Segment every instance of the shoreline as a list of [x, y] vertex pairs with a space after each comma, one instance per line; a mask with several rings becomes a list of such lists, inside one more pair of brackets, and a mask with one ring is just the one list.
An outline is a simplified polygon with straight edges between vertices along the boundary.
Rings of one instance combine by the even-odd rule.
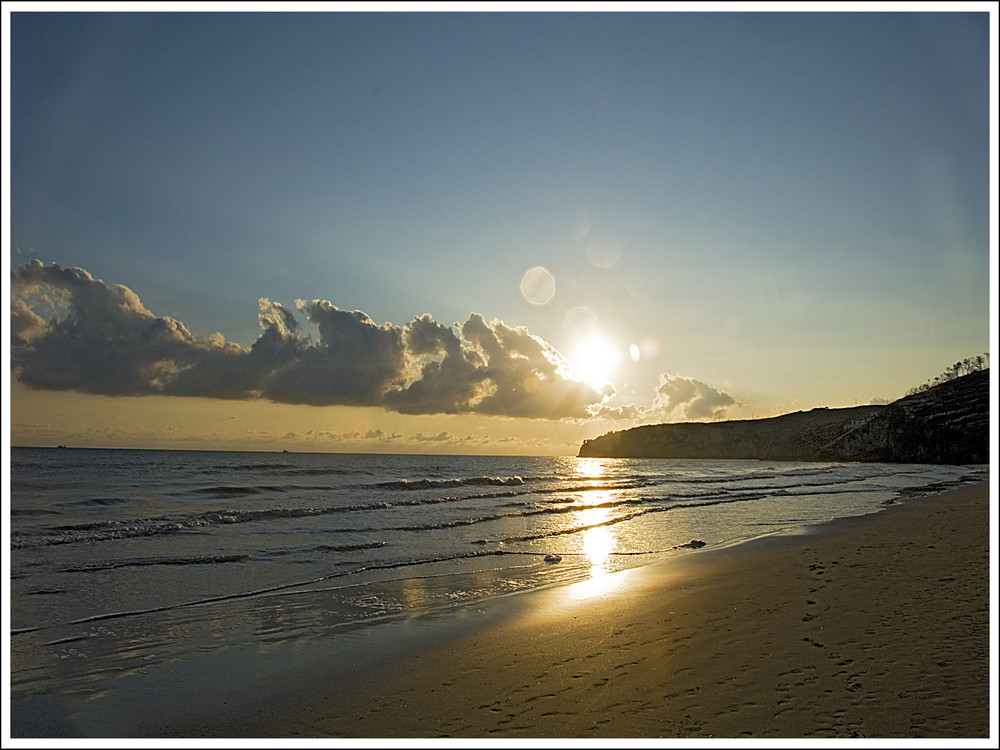
[[725, 548], [698, 551], [642, 567], [342, 634], [322, 642], [289, 642], [269, 652], [230, 648], [178, 674], [152, 673], [82, 711], [60, 699], [10, 706], [21, 715], [15, 736], [282, 738], [732, 738], [987, 738], [996, 734], [996, 715], [991, 716], [990, 591], [990, 481], [892, 503], [876, 513], [826, 522], [799, 534], [766, 536]]
[[989, 481], [893, 504], [878, 513], [826, 522], [800, 535], [769, 536], [724, 549], [696, 553], [591, 581], [527, 593], [485, 608], [465, 632], [444, 634], [382, 663], [318, 682], [301, 673], [253, 706], [254, 721], [241, 723], [248, 736], [373, 738], [596, 738], [685, 737], [742, 738], [988, 738], [997, 728], [991, 712]]

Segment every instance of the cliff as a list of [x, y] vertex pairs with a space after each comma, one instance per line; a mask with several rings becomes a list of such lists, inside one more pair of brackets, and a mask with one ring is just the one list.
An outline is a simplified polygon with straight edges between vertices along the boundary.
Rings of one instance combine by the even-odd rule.
[[874, 461], [928, 463], [989, 463], [989, 370], [982, 370], [942, 384], [884, 406], [875, 405], [838, 409], [821, 408], [769, 418], [708, 423], [674, 423], [644, 426], [610, 433], [583, 443], [578, 455], [582, 457], [690, 458]]
[[989, 389], [990, 376], [988, 369], [964, 376], [894, 402], [886, 407], [877, 418], [843, 435], [825, 448], [821, 457], [842, 460], [956, 464], [989, 462], [989, 438], [990, 416]]

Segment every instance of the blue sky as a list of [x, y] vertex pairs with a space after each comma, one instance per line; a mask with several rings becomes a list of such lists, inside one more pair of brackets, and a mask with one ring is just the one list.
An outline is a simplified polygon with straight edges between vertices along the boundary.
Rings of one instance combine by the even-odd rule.
[[[407, 335], [414, 317], [427, 315], [446, 328], [476, 315], [539, 338], [574, 366], [598, 350], [614, 392], [599, 384], [590, 417], [553, 426], [522, 405], [479, 416], [475, 427], [494, 440], [548, 426], [551, 451], [566, 452], [577, 439], [642, 422], [687, 418], [739, 418], [897, 398], [961, 358], [990, 350], [990, 48], [990, 13], [383, 12], [379, 13], [10, 13], [10, 271], [32, 261], [85, 270], [94, 282], [131, 289], [151, 316], [176, 319], [200, 342], [216, 333], [246, 350], [262, 335], [260, 297], [278, 304], [300, 324], [300, 340], [324, 345], [306, 306], [316, 299]], [[114, 410], [135, 408], [107, 382], [95, 390], [81, 373], [31, 390], [12, 374], [12, 407], [25, 439], [57, 439], [40, 399], [66, 398], [65, 413], [81, 413], [87, 390]], [[351, 408], [375, 408], [380, 429], [392, 433], [396, 401], [342, 402], [331, 396], [318, 406], [327, 422], [347, 425]], [[556, 291], [547, 304], [532, 304], [521, 292], [522, 276], [535, 266], [547, 269]], [[454, 438], [469, 430], [479, 394], [446, 423], [433, 405], [424, 416]], [[197, 411], [215, 396], [178, 390], [173, 404], [194, 410], [183, 431], [194, 441]], [[54, 339], [33, 367], [59, 367]], [[304, 409], [296, 406], [285, 435], [300, 435]], [[38, 313], [39, 291], [58, 287], [37, 277], [29, 286]], [[581, 363], [565, 380], [594, 380]], [[232, 411], [259, 395], [224, 400]], [[370, 377], [360, 366], [339, 378]], [[90, 442], [125, 439], [93, 432]], [[402, 441], [417, 425], [399, 427]]]

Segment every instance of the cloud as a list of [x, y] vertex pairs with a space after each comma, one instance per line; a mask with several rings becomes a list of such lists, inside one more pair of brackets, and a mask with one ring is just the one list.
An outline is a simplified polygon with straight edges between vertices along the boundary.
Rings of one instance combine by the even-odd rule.
[[380, 428], [370, 430], [363, 435], [364, 439], [385, 442], [390, 442], [398, 440], [402, 438], [402, 434], [398, 432], [387, 433]]
[[[20, 268], [12, 281], [12, 317], [17, 316], [16, 328], [12, 326], [12, 366], [20, 369], [22, 382], [41, 389], [74, 389], [103, 394], [137, 394], [157, 392], [181, 369], [188, 367], [205, 352], [217, 347], [218, 341], [198, 342], [179, 322], [167, 317], [157, 318], [145, 308], [131, 290], [119, 285], [109, 287], [94, 279], [83, 269], [62, 269], [57, 266], [44, 267], [37, 259]], [[47, 322], [34, 309], [41, 309], [53, 313]]]
[[636, 419], [643, 416], [643, 411], [635, 405], [626, 404], [613, 407], [603, 405], [596, 407], [591, 407], [591, 415], [595, 418], [601, 418], [615, 420], [629, 420]]
[[449, 432], [443, 431], [437, 434], [428, 436], [422, 433], [417, 433], [413, 435], [411, 439], [420, 442], [453, 442], [455, 439]]
[[390, 442], [396, 442], [403, 439], [402, 433], [396, 432], [389, 433], [380, 428], [376, 428], [363, 432], [356, 430], [343, 433], [339, 433], [328, 431], [308, 431], [304, 434], [310, 439], [330, 440], [335, 442], [344, 441], [368, 441], [381, 443]]
[[32, 260], [12, 274], [11, 333], [12, 367], [21, 382], [34, 388], [111, 395], [171, 395], [231, 399], [261, 399], [290, 404], [375, 406], [406, 414], [475, 414], [546, 419], [587, 418], [614, 393], [569, 378], [565, 361], [554, 348], [522, 327], [514, 327], [473, 313], [465, 323], [445, 327], [424, 314], [405, 326], [375, 323], [364, 312], [340, 310], [329, 301], [295, 302], [317, 333], [316, 339], [303, 329], [291, 310], [265, 298], [260, 300], [259, 337], [249, 348], [225, 340], [220, 332], [203, 339], [192, 335], [180, 321], [152, 314], [129, 288], [119, 285], [109, 286], [78, 267], [66, 269]]
[[34, 312], [23, 300], [12, 300], [11, 307], [11, 328], [12, 346], [18, 346], [26, 344], [29, 339], [39, 334], [45, 327], [45, 320]]
[[694, 378], [664, 373], [660, 375], [660, 381], [650, 413], [660, 415], [668, 421], [701, 421], [721, 419], [729, 407], [737, 406], [739, 402], [731, 395]]
[[[310, 346], [297, 337], [292, 356], [279, 360], [264, 381], [262, 395], [275, 402], [302, 404], [367, 406], [381, 405], [383, 394], [402, 382], [405, 362], [404, 338], [402, 329], [386, 324], [378, 327], [366, 314], [359, 311], [349, 312], [338, 309], [328, 301], [316, 300], [308, 304], [300, 301], [298, 305], [319, 331], [319, 343]], [[279, 307], [284, 316], [287, 312]]]
[[560, 354], [548, 344], [522, 327], [511, 327], [498, 320], [488, 324], [481, 315], [473, 313], [465, 324], [456, 324], [457, 334], [436, 324], [427, 316], [415, 319], [408, 329], [410, 364], [415, 380], [404, 388], [387, 393], [387, 402], [394, 410], [404, 413], [428, 413], [431, 404], [436, 411], [451, 413], [471, 411], [486, 415], [559, 419], [563, 417], [585, 418], [589, 416], [588, 406], [603, 402], [608, 393], [567, 377], [568, 366]]

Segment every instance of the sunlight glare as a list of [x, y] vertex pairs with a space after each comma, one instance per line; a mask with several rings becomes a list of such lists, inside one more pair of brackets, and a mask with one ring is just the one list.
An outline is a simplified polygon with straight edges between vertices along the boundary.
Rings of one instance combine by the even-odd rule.
[[591, 576], [606, 572], [608, 557], [615, 545], [611, 530], [606, 526], [597, 526], [610, 518], [608, 508], [593, 508], [583, 512], [582, 517], [585, 523], [594, 526], [584, 531], [583, 551], [591, 566]]
[[585, 478], [598, 478], [602, 476], [606, 473], [606, 466], [605, 461], [599, 458], [578, 458], [575, 462], [575, 467], [576, 473]]
[[572, 351], [571, 361], [575, 375], [581, 380], [592, 385], [602, 385], [609, 381], [622, 357], [617, 348], [604, 337], [598, 334], [589, 334], [576, 343]]
[[[570, 591], [574, 599], [584, 599], [602, 595], [613, 591], [622, 579], [608, 571], [608, 558], [615, 546], [615, 540], [610, 527], [597, 525], [584, 531], [583, 552], [590, 564], [589, 578], [572, 586]], [[590, 508], [582, 512], [582, 521], [588, 525], [605, 523], [610, 517], [609, 509], [605, 508]]]

